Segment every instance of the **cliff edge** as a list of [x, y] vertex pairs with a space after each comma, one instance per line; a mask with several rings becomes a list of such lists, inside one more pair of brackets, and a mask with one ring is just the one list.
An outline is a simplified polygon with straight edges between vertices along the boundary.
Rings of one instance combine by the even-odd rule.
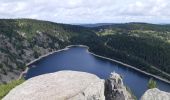
[[[60, 71], [54, 73], [46, 74], [35, 77], [32, 78], [26, 81], [22, 84], [11, 90], [9, 94], [8, 94], [2, 99], [5, 100], [106, 100], [104, 99], [111, 100], [133, 100], [128, 98], [130, 98], [130, 94], [126, 91], [126, 89], [123, 84], [123, 82], [119, 74], [113, 73], [111, 74], [109, 79], [105, 80], [101, 79], [95, 75], [88, 73], [84, 72], [72, 71]], [[108, 93], [108, 95], [105, 94]]]
[[7, 96], [2, 99], [4, 100], [103, 100], [105, 99], [104, 92], [104, 80], [103, 80], [92, 74], [87, 73], [83, 72], [69, 71], [59, 71], [59, 72], [42, 75], [32, 78], [28, 80], [22, 84], [18, 86], [12, 90], [10, 92]]

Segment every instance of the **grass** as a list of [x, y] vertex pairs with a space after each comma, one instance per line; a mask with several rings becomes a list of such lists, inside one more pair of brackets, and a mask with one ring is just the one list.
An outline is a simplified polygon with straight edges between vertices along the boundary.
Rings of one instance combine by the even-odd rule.
[[0, 100], [9, 93], [9, 91], [18, 85], [24, 82], [24, 79], [19, 79], [21, 80], [15, 80], [9, 83], [5, 84], [0, 84]]

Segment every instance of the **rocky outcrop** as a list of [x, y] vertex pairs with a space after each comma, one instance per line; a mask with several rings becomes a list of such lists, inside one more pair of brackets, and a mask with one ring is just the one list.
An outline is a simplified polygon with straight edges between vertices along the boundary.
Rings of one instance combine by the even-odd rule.
[[141, 98], [141, 100], [170, 100], [170, 93], [162, 91], [156, 88], [152, 89], [147, 90]]
[[42, 75], [32, 78], [28, 80], [22, 84], [13, 89], [7, 96], [2, 99], [4, 100], [105, 100], [104, 91], [104, 80], [103, 80], [92, 74], [87, 73], [83, 72], [69, 71], [59, 71], [59, 72]]
[[113, 73], [109, 76], [111, 77], [105, 81], [104, 80], [99, 78], [95, 75], [88, 73], [84, 72], [70, 71], [60, 71], [58, 72], [52, 73], [38, 76], [30, 79], [18, 86], [12, 90], [11, 90], [9, 94], [2, 99], [5, 100], [133, 100], [131, 94], [127, 91], [125, 85], [124, 87], [122, 79], [119, 74]]
[[106, 100], [133, 100], [132, 96], [131, 95], [127, 90], [123, 83], [122, 79], [119, 74], [115, 73], [111, 73], [110, 78], [105, 81], [105, 94]]

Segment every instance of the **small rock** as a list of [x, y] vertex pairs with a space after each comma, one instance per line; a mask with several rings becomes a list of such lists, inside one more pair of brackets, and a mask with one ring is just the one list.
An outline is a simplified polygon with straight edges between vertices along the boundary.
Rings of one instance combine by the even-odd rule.
[[141, 100], [170, 100], [170, 93], [162, 91], [156, 88], [152, 89], [147, 90], [141, 98]]

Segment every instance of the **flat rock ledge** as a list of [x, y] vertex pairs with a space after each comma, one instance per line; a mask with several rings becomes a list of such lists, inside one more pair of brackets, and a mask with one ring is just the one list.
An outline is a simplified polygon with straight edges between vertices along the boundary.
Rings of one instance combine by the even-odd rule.
[[141, 98], [141, 100], [170, 100], [170, 93], [162, 91], [156, 88], [152, 89], [147, 90]]
[[61, 71], [53, 73], [47, 74], [46, 74], [35, 77], [32, 78], [26, 81], [22, 84], [11, 90], [9, 94], [2, 99], [4, 100], [105, 100], [104, 91], [104, 80], [103, 80], [99, 78], [95, 75], [83, 72], [71, 71]]

